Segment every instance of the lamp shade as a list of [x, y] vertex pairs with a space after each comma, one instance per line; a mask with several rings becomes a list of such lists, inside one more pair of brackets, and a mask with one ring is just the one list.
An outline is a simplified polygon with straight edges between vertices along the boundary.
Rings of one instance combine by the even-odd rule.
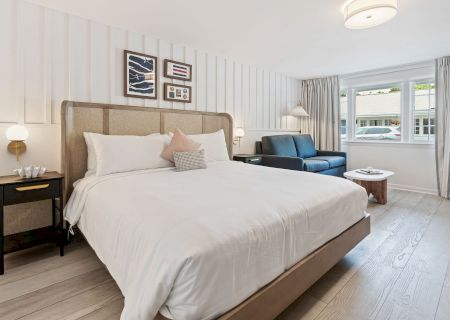
[[398, 0], [353, 0], [344, 7], [345, 27], [351, 29], [364, 29], [376, 26], [384, 23], [392, 19], [398, 13]]
[[293, 116], [300, 117], [309, 117], [308, 113], [307, 113], [303, 107], [299, 105], [292, 109], [290, 114]]
[[235, 136], [241, 138], [245, 136], [245, 132], [243, 128], [236, 128], [235, 132]]
[[28, 129], [25, 127], [21, 125], [14, 125], [10, 127], [9, 127], [6, 132], [6, 136], [9, 141], [24, 141], [28, 139], [29, 135]]

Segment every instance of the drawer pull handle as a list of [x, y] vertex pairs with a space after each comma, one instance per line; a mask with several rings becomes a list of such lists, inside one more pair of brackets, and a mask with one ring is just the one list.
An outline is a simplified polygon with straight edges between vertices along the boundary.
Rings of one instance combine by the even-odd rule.
[[41, 184], [39, 185], [28, 186], [20, 187], [16, 187], [16, 190], [20, 192], [26, 191], [35, 190], [45, 189], [49, 187], [49, 184]]

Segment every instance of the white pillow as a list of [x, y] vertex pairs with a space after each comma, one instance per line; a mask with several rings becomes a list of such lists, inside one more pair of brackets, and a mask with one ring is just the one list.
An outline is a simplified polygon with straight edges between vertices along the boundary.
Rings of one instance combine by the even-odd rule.
[[91, 136], [92, 133], [88, 132], [83, 133], [87, 147], [88, 158], [87, 163], [87, 171], [85, 175], [85, 177], [87, 177], [95, 174], [97, 165], [96, 160], [95, 150], [93, 144]]
[[167, 135], [154, 134], [146, 136], [127, 136], [107, 135], [91, 133], [89, 135], [95, 152], [96, 164], [96, 175], [101, 176], [113, 173], [132, 171], [137, 170], [161, 168], [174, 166], [171, 162], [163, 159], [160, 155], [165, 146], [169, 143], [170, 139]]
[[214, 133], [193, 135], [189, 135], [187, 136], [196, 142], [201, 143], [200, 149], [205, 149], [205, 158], [207, 162], [221, 161], [225, 161], [230, 160], [229, 157], [225, 137], [224, 131], [222, 129]]

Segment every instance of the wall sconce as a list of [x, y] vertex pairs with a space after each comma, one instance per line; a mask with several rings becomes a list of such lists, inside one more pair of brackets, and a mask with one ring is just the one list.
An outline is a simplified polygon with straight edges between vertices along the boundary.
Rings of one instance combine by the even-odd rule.
[[23, 142], [28, 139], [29, 135], [27, 128], [21, 125], [13, 125], [7, 129], [6, 134], [7, 138], [10, 142], [7, 147], [9, 152], [16, 155], [16, 160], [19, 161], [19, 156], [26, 151], [26, 144]]
[[236, 128], [235, 131], [235, 136], [233, 144], [236, 145], [240, 146], [241, 139], [245, 136], [245, 132], [243, 128]]
[[[299, 105], [297, 106], [291, 110], [290, 115], [301, 118], [305, 117], [309, 117], [309, 115], [301, 105]], [[301, 130], [299, 130], [300, 135], [301, 134]]]

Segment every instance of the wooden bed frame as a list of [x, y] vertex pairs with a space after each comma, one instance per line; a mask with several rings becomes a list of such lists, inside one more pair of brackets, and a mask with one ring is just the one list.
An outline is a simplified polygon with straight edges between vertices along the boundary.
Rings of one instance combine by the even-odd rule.
[[[233, 136], [233, 121], [229, 114], [127, 106], [78, 102], [65, 100], [62, 104], [62, 165], [65, 178], [65, 195], [64, 199], [68, 199], [73, 189], [73, 183], [84, 176], [87, 169], [87, 151], [82, 132], [94, 132], [108, 134], [125, 134], [143, 135], [153, 133], [167, 133], [179, 127], [183, 132], [191, 134], [208, 133], [223, 129], [225, 133], [227, 145], [230, 157], [232, 156]], [[219, 320], [247, 320], [251, 319], [266, 320], [273, 319], [283, 311], [338, 262], [346, 254], [370, 233], [370, 215], [364, 217], [345, 231], [316, 250], [237, 306], [221, 316]], [[160, 315], [155, 319], [166, 319]]]

